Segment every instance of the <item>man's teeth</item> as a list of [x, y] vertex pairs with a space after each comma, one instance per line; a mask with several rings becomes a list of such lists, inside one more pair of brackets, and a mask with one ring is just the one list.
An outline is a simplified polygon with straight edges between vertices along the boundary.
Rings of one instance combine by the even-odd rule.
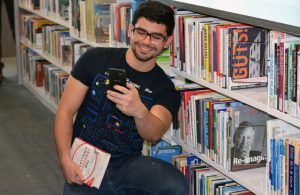
[[149, 47], [141, 46], [141, 49], [146, 50], [150, 50], [152, 48]]

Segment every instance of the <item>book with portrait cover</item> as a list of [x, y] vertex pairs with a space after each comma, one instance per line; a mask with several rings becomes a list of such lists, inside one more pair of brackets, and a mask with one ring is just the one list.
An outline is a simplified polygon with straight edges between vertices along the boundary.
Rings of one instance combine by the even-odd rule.
[[67, 0], [59, 0], [58, 3], [58, 7], [59, 15], [63, 20], [68, 21], [69, 19], [69, 1]]
[[266, 161], [267, 157], [266, 144], [266, 122], [270, 119], [269, 115], [261, 111], [246, 105], [241, 106], [229, 108], [229, 130], [228, 134], [230, 147], [229, 152], [228, 160], [230, 165], [228, 170], [235, 171], [254, 168], [265, 166]]
[[98, 148], [79, 138], [75, 138], [71, 148], [71, 156], [73, 161], [79, 166], [84, 178], [83, 182], [87, 185], [91, 187], [99, 188], [103, 178], [110, 159], [110, 154]]
[[98, 1], [95, 1], [94, 9], [95, 9], [95, 31], [96, 43], [105, 43], [109, 42], [109, 37], [110, 19], [110, 6], [112, 5], [108, 4], [98, 3]]

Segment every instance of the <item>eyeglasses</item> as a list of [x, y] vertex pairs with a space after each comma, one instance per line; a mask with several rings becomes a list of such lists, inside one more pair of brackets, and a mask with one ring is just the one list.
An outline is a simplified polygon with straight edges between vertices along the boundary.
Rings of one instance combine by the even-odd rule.
[[144, 40], [148, 35], [150, 38], [151, 43], [156, 44], [160, 44], [164, 42], [167, 38], [169, 36], [163, 36], [162, 34], [156, 33], [149, 33], [144, 29], [138, 27], [134, 27], [132, 31], [133, 31], [133, 35], [137, 38], [141, 40]]

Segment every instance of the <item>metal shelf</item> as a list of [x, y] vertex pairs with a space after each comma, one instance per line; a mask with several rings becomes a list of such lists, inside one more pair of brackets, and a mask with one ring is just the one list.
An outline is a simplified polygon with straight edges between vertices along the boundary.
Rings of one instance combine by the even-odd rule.
[[159, 0], [163, 3], [188, 10], [195, 12], [220, 18], [224, 19], [248, 24], [265, 28], [279, 31], [288, 33], [296, 36], [300, 36], [300, 20], [298, 19], [300, 16], [300, 1], [291, 1], [291, 3], [279, 1], [262, 1], [258, 0], [244, 1], [220, 0], [212, 0], [214, 1], [206, 0]]
[[222, 167], [214, 162], [204, 155], [193, 149], [191, 149], [191, 147], [187, 145], [183, 142], [174, 137], [172, 137], [172, 141], [179, 145], [181, 145], [184, 151], [193, 154], [197, 156], [206, 163], [208, 164], [223, 174], [227, 176], [233, 180], [244, 186], [244, 187], [258, 195], [265, 195], [266, 193], [266, 168], [264, 167], [246, 170], [234, 172], [230, 172], [226, 170]]

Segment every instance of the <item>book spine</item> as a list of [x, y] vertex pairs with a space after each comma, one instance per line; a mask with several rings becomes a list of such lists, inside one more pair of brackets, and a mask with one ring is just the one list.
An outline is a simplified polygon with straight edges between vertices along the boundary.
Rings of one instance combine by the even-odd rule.
[[290, 112], [289, 114], [294, 117], [296, 117], [296, 113], [297, 95], [297, 54], [295, 48], [292, 48], [291, 54], [290, 59], [291, 57], [291, 64], [292, 68], [291, 73], [292, 80], [291, 85], [291, 97], [290, 108]]
[[[275, 67], [274, 59], [274, 44], [272, 40], [272, 38], [270, 42], [269, 53], [270, 58], [269, 63], [269, 69], [268, 82], [268, 86], [269, 102], [269, 107], [274, 108], [274, 65]], [[271, 31], [270, 34], [272, 33]]]
[[297, 45], [296, 48], [296, 56], [297, 54], [296, 59], [297, 63], [296, 65], [297, 69], [297, 73], [295, 74], [297, 74], [296, 85], [297, 90], [296, 91], [297, 96], [296, 105], [296, 117], [299, 118], [300, 118], [300, 45]]
[[209, 41], [209, 24], [204, 24], [203, 33], [204, 31], [204, 55], [205, 71], [205, 77], [204, 79], [209, 82], [211, 81], [211, 75], [210, 77], [211, 72], [210, 68], [209, 51], [210, 46]]
[[279, 55], [279, 83], [278, 100], [278, 110], [282, 112], [284, 111], [284, 65], [285, 67], [284, 62], [284, 43], [282, 42], [280, 42], [280, 45], [279, 50], [280, 48]]
[[291, 144], [289, 144], [289, 193], [287, 194], [292, 195], [294, 195], [294, 179], [295, 181], [294, 174], [294, 153], [295, 149], [293, 145]]
[[[288, 91], [292, 89], [291, 88], [289, 81], [290, 82], [292, 81], [288, 78], [290, 77], [291, 78], [289, 67], [289, 49], [290, 48], [285, 48], [284, 59], [284, 90], [284, 112], [287, 113], [288, 109], [289, 96], [291, 96], [288, 94], [292, 92]], [[284, 46], [286, 47], [286, 45]]]

